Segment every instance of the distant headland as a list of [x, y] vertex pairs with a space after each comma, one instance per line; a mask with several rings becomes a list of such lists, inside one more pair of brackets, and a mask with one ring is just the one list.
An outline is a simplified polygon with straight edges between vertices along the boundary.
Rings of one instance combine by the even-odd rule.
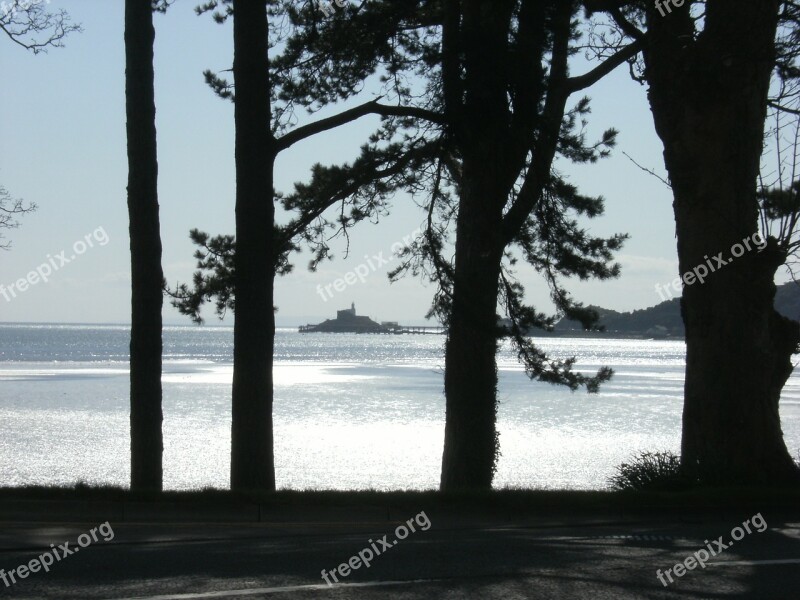
[[[556, 337], [598, 337], [621, 338], [662, 338], [683, 339], [685, 331], [681, 315], [680, 298], [674, 298], [652, 307], [631, 312], [619, 312], [595, 306], [589, 306], [598, 312], [600, 318], [598, 324], [606, 328], [604, 332], [585, 332], [579, 322], [563, 319], [555, 325], [555, 329], [550, 335]], [[800, 288], [794, 281], [777, 286], [774, 306], [776, 311], [791, 320], [800, 321]], [[549, 335], [538, 332], [534, 335]]]
[[[605, 331], [585, 331], [578, 322], [563, 319], [556, 324], [552, 332], [537, 330], [529, 331], [530, 335], [538, 337], [596, 337], [619, 338], [652, 338], [683, 339], [684, 328], [680, 310], [680, 298], [673, 298], [650, 308], [624, 313], [593, 306], [600, 316], [598, 325], [603, 326]], [[317, 325], [306, 325], [299, 328], [300, 333], [378, 333], [389, 334], [412, 333], [446, 333], [443, 327], [404, 327], [395, 322], [377, 322], [366, 316], [358, 316], [353, 302], [350, 309], [337, 311], [337, 319], [329, 319]], [[800, 287], [792, 281], [778, 286], [775, 301], [775, 309], [781, 314], [795, 321], [800, 321]], [[509, 326], [507, 320], [501, 319], [500, 326]]]

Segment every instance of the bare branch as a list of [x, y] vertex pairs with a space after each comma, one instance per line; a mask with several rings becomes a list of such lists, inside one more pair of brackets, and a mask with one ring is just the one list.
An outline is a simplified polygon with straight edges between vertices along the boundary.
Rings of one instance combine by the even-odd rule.
[[[36, 210], [37, 206], [32, 203], [26, 205], [21, 199], [14, 199], [4, 187], [0, 186], [0, 230], [5, 229], [15, 229], [20, 225], [16, 218], [32, 212]], [[4, 242], [0, 241], [0, 249], [10, 249], [10, 242]], [[0, 231], [0, 240], [5, 239]]]
[[658, 174], [653, 170], [643, 166], [640, 164], [629, 155], [626, 152], [622, 151], [622, 154], [626, 156], [632, 163], [640, 169], [661, 181], [665, 185], [671, 189], [672, 189], [671, 183], [667, 180]]
[[45, 0], [14, 0], [9, 4], [5, 2], [0, 7], [0, 31], [6, 34], [12, 42], [35, 54], [46, 52], [48, 48], [56, 48], [63, 47], [63, 41], [70, 33], [83, 31], [80, 25], [72, 23], [69, 15], [66, 11], [48, 12], [45, 7]]

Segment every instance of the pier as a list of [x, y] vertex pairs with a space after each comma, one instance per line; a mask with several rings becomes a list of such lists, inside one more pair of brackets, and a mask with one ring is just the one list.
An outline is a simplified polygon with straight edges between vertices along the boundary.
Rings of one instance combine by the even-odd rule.
[[[391, 334], [418, 334], [441, 335], [446, 334], [446, 329], [441, 326], [403, 326], [397, 325], [362, 331], [357, 331], [354, 333]], [[314, 333], [324, 332], [319, 330], [317, 325], [303, 325], [298, 328], [299, 333]], [[325, 333], [353, 333], [353, 331], [328, 331]]]
[[446, 329], [441, 326], [397, 326], [389, 329], [386, 333], [399, 334], [435, 334], [440, 335], [446, 333]]

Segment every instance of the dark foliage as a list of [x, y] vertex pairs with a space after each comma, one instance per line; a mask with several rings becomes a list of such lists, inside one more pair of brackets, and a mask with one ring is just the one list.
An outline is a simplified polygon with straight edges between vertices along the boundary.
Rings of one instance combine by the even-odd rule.
[[637, 455], [628, 463], [624, 463], [617, 467], [616, 473], [610, 478], [609, 483], [612, 489], [619, 491], [677, 491], [692, 488], [693, 482], [682, 470], [680, 457], [668, 451], [658, 451], [656, 452], [643, 452]]

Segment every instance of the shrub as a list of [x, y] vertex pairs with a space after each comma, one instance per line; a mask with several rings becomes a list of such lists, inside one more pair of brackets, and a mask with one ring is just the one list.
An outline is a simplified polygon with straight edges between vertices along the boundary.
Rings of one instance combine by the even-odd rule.
[[632, 490], [637, 491], [665, 491], [686, 489], [692, 486], [692, 481], [683, 473], [679, 456], [668, 451], [659, 452], [643, 452], [635, 456], [631, 462], [622, 464], [616, 468], [616, 474], [611, 477], [609, 482], [612, 489], [620, 491]]

